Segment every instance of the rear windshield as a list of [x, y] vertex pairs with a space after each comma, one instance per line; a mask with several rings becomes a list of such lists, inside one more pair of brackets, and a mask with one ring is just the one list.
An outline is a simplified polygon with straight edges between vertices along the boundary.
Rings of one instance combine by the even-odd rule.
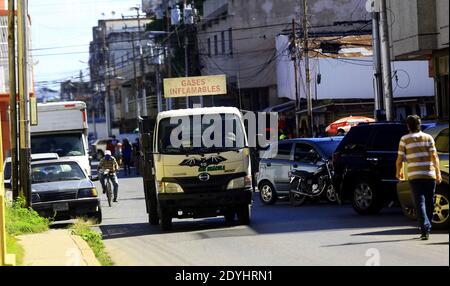
[[352, 127], [349, 132], [344, 138], [338, 148], [338, 151], [343, 152], [351, 152], [362, 151], [366, 150], [366, 148], [370, 135], [372, 127]]
[[60, 157], [73, 156], [84, 156], [85, 153], [82, 134], [60, 134], [56, 135], [32, 135], [31, 140], [32, 154], [49, 153], [57, 153]]

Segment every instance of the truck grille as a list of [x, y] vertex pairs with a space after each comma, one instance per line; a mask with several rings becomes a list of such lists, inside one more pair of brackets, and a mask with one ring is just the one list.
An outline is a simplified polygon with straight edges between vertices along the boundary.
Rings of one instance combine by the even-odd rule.
[[167, 178], [163, 178], [162, 182], [171, 182], [179, 184], [183, 189], [186, 194], [210, 193], [217, 192], [222, 192], [226, 191], [228, 183], [232, 180], [238, 178], [244, 177], [247, 174], [243, 173], [236, 173], [238, 174], [216, 175], [217, 176], [212, 175], [209, 181], [205, 182], [200, 181], [198, 177]]

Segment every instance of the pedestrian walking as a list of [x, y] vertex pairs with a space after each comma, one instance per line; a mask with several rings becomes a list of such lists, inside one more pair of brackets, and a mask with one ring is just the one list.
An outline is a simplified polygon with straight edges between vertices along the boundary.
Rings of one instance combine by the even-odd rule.
[[110, 151], [112, 156], [115, 157], [116, 150], [116, 146], [118, 142], [115, 135], [114, 135], [110, 138], [112, 139], [108, 141], [107, 145], [106, 150]]
[[131, 175], [132, 158], [133, 154], [133, 148], [128, 139], [127, 138], [123, 140], [122, 154], [123, 156], [123, 164], [125, 175], [126, 176]]
[[140, 143], [139, 138], [136, 138], [135, 142], [133, 145], [133, 159], [136, 170], [136, 174], [138, 175], [140, 174], [139, 172], [140, 154]]
[[404, 181], [403, 167], [403, 163], [407, 161], [408, 167], [408, 178], [411, 189], [413, 193], [417, 212], [418, 221], [421, 231], [420, 240], [428, 240], [432, 229], [432, 221], [434, 209], [434, 200], [436, 185], [441, 183], [442, 179], [439, 164], [439, 158], [437, 154], [433, 137], [421, 131], [421, 120], [419, 116], [415, 115], [407, 117], [407, 126], [410, 133], [402, 137], [399, 146], [398, 156], [396, 165], [397, 173], [397, 178]]
[[116, 145], [115, 157], [120, 167], [124, 166], [123, 165], [123, 162], [122, 157], [123, 159], [122, 150], [122, 143], [120, 142], [119, 141]]

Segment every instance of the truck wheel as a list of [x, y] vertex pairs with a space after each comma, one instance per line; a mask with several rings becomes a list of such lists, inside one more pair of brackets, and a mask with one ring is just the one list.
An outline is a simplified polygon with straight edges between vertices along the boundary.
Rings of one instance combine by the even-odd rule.
[[149, 224], [152, 225], [158, 225], [159, 221], [157, 206], [157, 202], [156, 195], [154, 194], [150, 194], [149, 203], [149, 215], [148, 213], [149, 220]]
[[352, 205], [354, 209], [358, 214], [365, 215], [371, 215], [376, 214], [380, 212], [382, 208], [382, 200], [380, 197], [378, 192], [370, 181], [365, 179], [357, 181], [353, 186], [352, 191]]
[[246, 205], [239, 206], [237, 210], [237, 215], [239, 222], [239, 224], [244, 225], [250, 225], [251, 213], [251, 206], [246, 204]]
[[164, 231], [170, 231], [172, 228], [172, 218], [167, 212], [163, 211], [162, 210], [160, 217], [160, 221], [161, 229]]
[[437, 188], [435, 198], [435, 208], [433, 218], [433, 227], [436, 229], [449, 229], [449, 193], [447, 185], [443, 184]]

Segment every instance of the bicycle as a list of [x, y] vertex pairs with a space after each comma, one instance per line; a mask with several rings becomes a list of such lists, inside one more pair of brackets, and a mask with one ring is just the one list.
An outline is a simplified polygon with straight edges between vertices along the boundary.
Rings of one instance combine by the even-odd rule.
[[112, 178], [113, 173], [110, 172], [110, 170], [104, 170], [102, 174], [104, 178], [104, 182], [106, 186], [106, 193], [109, 207], [112, 207], [113, 193], [111, 181], [111, 176]]

